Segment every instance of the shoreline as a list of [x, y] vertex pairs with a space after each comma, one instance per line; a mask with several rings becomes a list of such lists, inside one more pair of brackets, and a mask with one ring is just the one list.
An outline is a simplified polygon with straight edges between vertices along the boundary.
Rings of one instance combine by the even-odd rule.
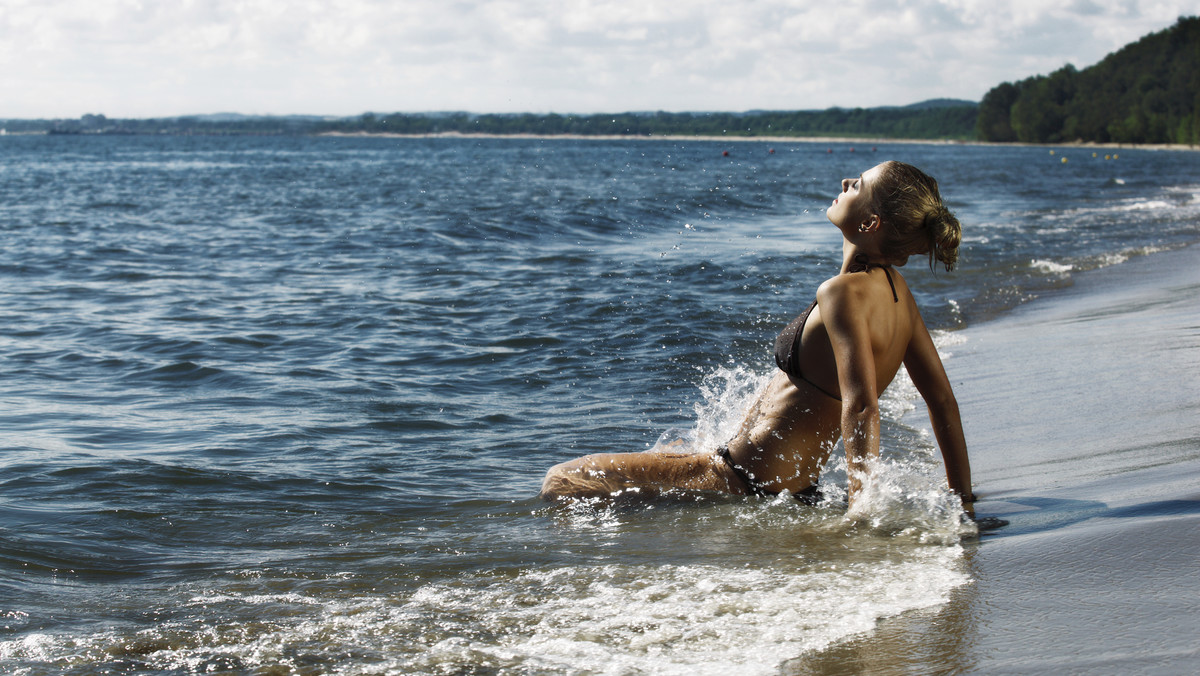
[[666, 135], [593, 135], [571, 134], [535, 134], [531, 133], [505, 134], [446, 132], [419, 134], [405, 134], [390, 132], [319, 132], [316, 137], [407, 139], [494, 139], [600, 141], [672, 141], [732, 142], [797, 143], [810, 144], [833, 143], [852, 143], [867, 144], [1004, 147], [1065, 148], [1091, 148], [1178, 151], [1200, 151], [1200, 145], [1174, 144], [1141, 144], [1123, 143], [1071, 142], [1052, 144], [1020, 143], [1005, 143], [968, 140], [942, 139], [904, 139], [877, 137], [767, 136]]

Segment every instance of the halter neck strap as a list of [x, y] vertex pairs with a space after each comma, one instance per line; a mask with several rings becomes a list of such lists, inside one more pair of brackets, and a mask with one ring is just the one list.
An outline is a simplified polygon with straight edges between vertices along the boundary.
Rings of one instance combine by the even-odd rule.
[[851, 273], [858, 272], [868, 272], [873, 268], [879, 268], [883, 270], [891, 289], [894, 301], [898, 303], [898, 295], [892, 278], [890, 273], [891, 265], [887, 264], [874, 263], [868, 260], [866, 255], [861, 253], [856, 255], [852, 263], [848, 266], [847, 271]]

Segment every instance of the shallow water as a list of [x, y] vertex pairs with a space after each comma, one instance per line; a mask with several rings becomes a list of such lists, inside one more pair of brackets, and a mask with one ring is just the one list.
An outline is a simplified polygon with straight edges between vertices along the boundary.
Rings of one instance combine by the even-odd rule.
[[772, 672], [795, 657], [873, 628], [878, 619], [941, 604], [974, 578], [962, 548], [976, 536], [955, 511], [927, 433], [903, 420], [917, 395], [901, 380], [884, 399], [885, 474], [865, 521], [845, 517], [838, 460], [827, 471], [828, 502], [813, 510], [789, 501], [685, 496], [604, 506], [552, 507], [533, 498], [546, 467], [584, 452], [643, 449], [674, 429], [708, 446], [730, 433], [744, 402], [769, 373], [773, 335], [836, 268], [838, 237], [822, 216], [841, 179], [890, 158], [912, 161], [936, 175], [967, 231], [961, 273], [932, 275], [916, 260], [904, 269], [945, 352], [955, 352], [959, 329], [1071, 284], [1072, 274], [1196, 240], [1198, 206], [1193, 154], [1126, 151], [1110, 162], [1082, 150], [899, 145], [864, 147], [782, 144], [648, 141], [5, 137], [0, 140], [0, 227], [4, 233], [0, 392], [0, 658], [17, 673], [281, 671], [363, 673], [643, 673]]

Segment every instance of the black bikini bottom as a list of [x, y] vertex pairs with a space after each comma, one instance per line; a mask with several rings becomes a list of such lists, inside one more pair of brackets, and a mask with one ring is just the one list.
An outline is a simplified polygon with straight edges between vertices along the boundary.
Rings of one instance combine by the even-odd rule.
[[[765, 489], [750, 476], [744, 469], [733, 461], [728, 446], [721, 446], [716, 453], [730, 468], [741, 481], [749, 494], [759, 496], [774, 496], [779, 492], [773, 492]], [[813, 483], [806, 488], [793, 494], [794, 499], [806, 505], [817, 505], [822, 497], [817, 483]]]

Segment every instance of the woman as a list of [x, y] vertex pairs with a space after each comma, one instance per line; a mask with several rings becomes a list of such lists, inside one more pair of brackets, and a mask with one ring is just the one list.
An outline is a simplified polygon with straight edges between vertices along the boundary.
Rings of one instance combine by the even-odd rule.
[[843, 234], [843, 260], [840, 273], [819, 286], [814, 304], [785, 328], [775, 343], [778, 371], [750, 408], [736, 435], [716, 451], [685, 453], [657, 450], [647, 452], [591, 455], [554, 466], [546, 475], [541, 494], [546, 499], [605, 496], [627, 489], [655, 492], [672, 488], [721, 491], [737, 494], [775, 494], [786, 490], [802, 499], [815, 497], [818, 475], [839, 437], [844, 440], [848, 463], [850, 508], [854, 508], [871, 460], [879, 456], [880, 416], [878, 398], [903, 364], [928, 406], [935, 435], [943, 456], [950, 488], [959, 495], [969, 513], [972, 501], [970, 469], [958, 407], [940, 359], [904, 278], [894, 267], [904, 265], [910, 255], [926, 254], [951, 270], [956, 262], [962, 228], [941, 200], [936, 181], [913, 166], [898, 162], [886, 162], [842, 183], [842, 192], [827, 209], [827, 217]]

